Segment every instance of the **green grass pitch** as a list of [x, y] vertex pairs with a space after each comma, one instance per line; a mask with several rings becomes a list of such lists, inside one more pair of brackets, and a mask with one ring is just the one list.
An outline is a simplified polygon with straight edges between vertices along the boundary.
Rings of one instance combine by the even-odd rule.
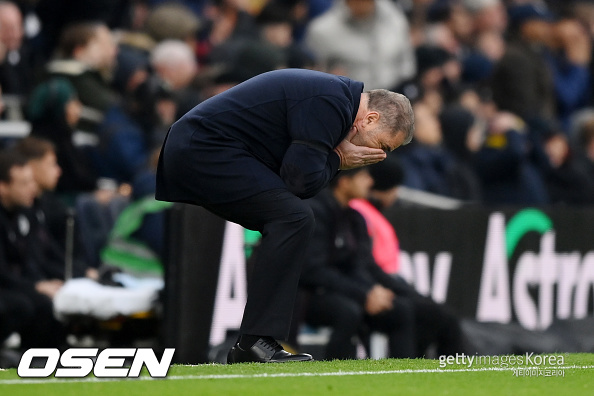
[[153, 396], [210, 395], [225, 396], [232, 395], [253, 396], [272, 395], [300, 395], [304, 396], [323, 395], [422, 395], [426, 396], [439, 395], [594, 395], [594, 354], [562, 354], [563, 364], [548, 365], [537, 361], [538, 366], [513, 363], [504, 364], [500, 361], [483, 361], [471, 364], [452, 364], [442, 368], [439, 360], [425, 359], [388, 359], [378, 360], [326, 361], [279, 364], [242, 364], [232, 365], [210, 364], [190, 366], [182, 365], [172, 365], [165, 379], [152, 379], [144, 374], [138, 379], [108, 380], [91, 377], [80, 379], [20, 379], [15, 369], [0, 371], [0, 395], [86, 396], [97, 395]]

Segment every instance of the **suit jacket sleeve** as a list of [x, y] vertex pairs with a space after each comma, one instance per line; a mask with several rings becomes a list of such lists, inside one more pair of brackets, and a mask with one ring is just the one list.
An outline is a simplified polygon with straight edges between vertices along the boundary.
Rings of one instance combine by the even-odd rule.
[[292, 141], [284, 156], [281, 166], [280, 175], [290, 191], [301, 198], [308, 198], [312, 197], [325, 187], [338, 171], [340, 164], [339, 156], [333, 151], [350, 127], [352, 123], [352, 117], [353, 105], [345, 98], [330, 96], [316, 96], [297, 103], [288, 110], [288, 119], [289, 131]]

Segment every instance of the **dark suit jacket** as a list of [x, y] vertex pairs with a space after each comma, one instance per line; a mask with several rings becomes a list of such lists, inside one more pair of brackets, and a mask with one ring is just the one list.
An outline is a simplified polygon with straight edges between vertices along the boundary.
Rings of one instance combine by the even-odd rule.
[[287, 189], [302, 198], [311, 197], [323, 188], [337, 173], [341, 161], [333, 150], [348, 133], [358, 110], [363, 84], [346, 78], [315, 71], [296, 69], [283, 69], [262, 74], [201, 103], [186, 114], [171, 127], [162, 149], [157, 172], [156, 199], [200, 204], [233, 202], [272, 189]]

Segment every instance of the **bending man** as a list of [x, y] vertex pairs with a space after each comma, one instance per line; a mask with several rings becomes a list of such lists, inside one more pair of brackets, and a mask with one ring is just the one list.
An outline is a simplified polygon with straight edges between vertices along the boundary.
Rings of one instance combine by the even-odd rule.
[[385, 153], [411, 141], [414, 127], [414, 116], [408, 99], [402, 95], [384, 90], [363, 91], [363, 83], [346, 78], [309, 70], [285, 69], [261, 74], [199, 104], [173, 124], [163, 145], [157, 172], [156, 199], [199, 205], [227, 220], [262, 233], [261, 245], [249, 282], [249, 290], [238, 341], [228, 354], [228, 363], [245, 362], [277, 362], [312, 360], [309, 354], [289, 354], [275, 341], [288, 336], [304, 252], [314, 227], [314, 219], [311, 209], [302, 199], [312, 197], [330, 182], [339, 170], [355, 168], [379, 162], [386, 157]]

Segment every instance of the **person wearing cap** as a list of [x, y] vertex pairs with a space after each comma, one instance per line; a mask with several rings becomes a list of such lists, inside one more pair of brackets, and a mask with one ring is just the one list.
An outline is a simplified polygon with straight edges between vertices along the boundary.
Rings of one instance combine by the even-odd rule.
[[339, 171], [363, 166], [383, 160], [387, 152], [411, 141], [415, 117], [407, 97], [385, 90], [363, 91], [363, 83], [347, 78], [304, 69], [284, 69], [261, 74], [201, 103], [173, 124], [164, 142], [158, 164], [156, 198], [160, 200], [188, 203], [201, 206], [225, 219], [262, 233], [262, 242], [251, 274], [249, 291], [238, 342], [229, 352], [228, 362], [281, 362], [312, 359], [308, 354], [288, 354], [275, 340], [288, 338], [303, 256], [315, 224], [312, 211], [304, 200], [320, 192]]

